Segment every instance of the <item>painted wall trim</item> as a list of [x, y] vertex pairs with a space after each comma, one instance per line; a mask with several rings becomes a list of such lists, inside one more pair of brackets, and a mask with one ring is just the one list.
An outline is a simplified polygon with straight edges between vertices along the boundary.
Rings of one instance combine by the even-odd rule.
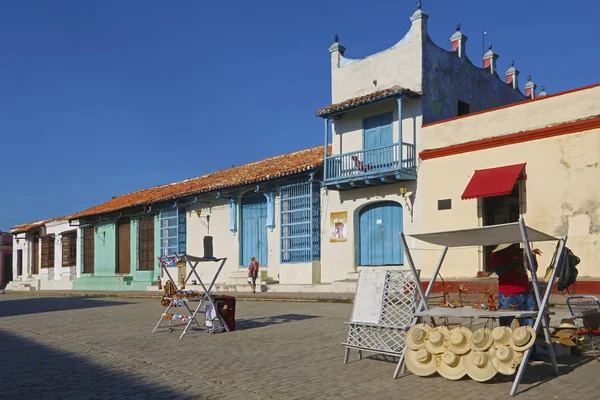
[[568, 123], [522, 132], [516, 133], [460, 144], [435, 149], [425, 150], [419, 153], [421, 160], [425, 160], [449, 156], [464, 153], [471, 152], [514, 144], [574, 133], [600, 128], [600, 115], [590, 119], [580, 120]]
[[508, 108], [510, 107], [522, 105], [533, 102], [541, 101], [547, 99], [580, 91], [594, 88], [600, 86], [600, 82], [596, 84], [590, 85], [565, 91], [533, 99], [528, 99], [514, 103], [504, 105], [471, 113], [464, 115], [441, 120], [422, 125], [422, 129], [423, 128], [443, 123], [460, 119], [472, 117], [473, 116]]
[[237, 199], [235, 198], [229, 198], [230, 212], [230, 220], [229, 229], [234, 235], [237, 231]]

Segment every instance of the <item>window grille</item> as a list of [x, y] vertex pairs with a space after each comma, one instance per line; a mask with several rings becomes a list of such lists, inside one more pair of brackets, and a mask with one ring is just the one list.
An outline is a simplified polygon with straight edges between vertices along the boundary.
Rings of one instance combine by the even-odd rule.
[[301, 263], [320, 259], [320, 188], [318, 183], [305, 182], [281, 187], [280, 192], [281, 236], [281, 263]]
[[83, 273], [94, 273], [94, 236], [95, 234], [94, 227], [85, 227], [83, 230]]
[[54, 236], [50, 235], [46, 235], [41, 238], [42, 245], [41, 264], [41, 268], [54, 268], [54, 250], [55, 240]]
[[62, 234], [62, 267], [71, 267], [76, 265], [77, 241], [77, 235], [76, 231], [71, 232]]
[[162, 210], [160, 213], [160, 241], [161, 255], [166, 255], [183, 254], [186, 250], [186, 215], [184, 210], [173, 209], [169, 210]]
[[138, 228], [138, 242], [139, 270], [154, 270], [154, 216], [140, 218]]

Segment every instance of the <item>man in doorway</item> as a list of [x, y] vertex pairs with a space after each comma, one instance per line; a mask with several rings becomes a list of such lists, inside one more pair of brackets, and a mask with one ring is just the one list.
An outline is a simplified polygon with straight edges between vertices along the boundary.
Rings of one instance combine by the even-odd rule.
[[[523, 249], [522, 250], [517, 242], [512, 244], [502, 244], [497, 246], [492, 252], [490, 259], [490, 267], [498, 276], [499, 290], [498, 309], [530, 311], [535, 311], [537, 307], [536, 302], [531, 290], [527, 273], [526, 262]], [[498, 319], [501, 326], [510, 326], [515, 317], [502, 317]], [[529, 318], [523, 318], [518, 320], [521, 326], [533, 326], [533, 319]], [[541, 255], [540, 249], [533, 249], [534, 259], [534, 266], [533, 271], [537, 270], [537, 263], [535, 259], [535, 255]]]

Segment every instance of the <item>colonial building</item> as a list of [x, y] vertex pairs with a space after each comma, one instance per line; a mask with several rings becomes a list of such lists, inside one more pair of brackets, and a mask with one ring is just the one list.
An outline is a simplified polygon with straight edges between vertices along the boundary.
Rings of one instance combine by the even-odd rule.
[[[160, 275], [158, 256], [186, 253], [203, 256], [205, 237], [211, 237], [215, 256], [229, 258], [220, 276], [221, 290], [237, 284], [247, 288], [247, 268], [251, 257], [256, 257], [261, 265], [261, 282], [303, 283], [310, 284], [320, 281], [320, 219], [321, 202], [320, 181], [322, 177], [323, 148], [319, 147], [286, 154], [212, 173], [193, 179], [143, 190], [116, 197], [105, 203], [73, 215], [69, 219], [78, 223], [81, 240], [80, 275], [72, 287], [77, 290], [138, 290], [155, 289]], [[212, 278], [216, 266], [212, 263], [204, 263], [199, 270], [203, 279]]]
[[[331, 143], [332, 153], [325, 161], [324, 185], [327, 190], [327, 207], [324, 211], [331, 226], [329, 237], [324, 238], [322, 254], [322, 280], [326, 282], [355, 278], [357, 268], [378, 266], [396, 267], [404, 265], [404, 257], [398, 233], [422, 231], [424, 218], [422, 202], [427, 200], [422, 190], [424, 183], [417, 154], [423, 150], [424, 134], [422, 125], [525, 100], [527, 96], [519, 92], [518, 72], [512, 64], [505, 74], [505, 81], [498, 73], [497, 56], [491, 48], [484, 56], [484, 67], [477, 67], [467, 56], [467, 38], [458, 25], [450, 38], [447, 50], [433, 43], [427, 32], [428, 15], [419, 8], [410, 18], [411, 27], [404, 37], [392, 47], [362, 59], [352, 59], [336, 35], [335, 42], [330, 48], [332, 104], [316, 112], [325, 122], [325, 147]], [[338, 234], [340, 224], [344, 225], [345, 235], [341, 240]], [[450, 171], [446, 171], [437, 179], [441, 179]]]
[[73, 288], [73, 282], [80, 274], [79, 254], [80, 250], [78, 228], [69, 222], [69, 216], [40, 221], [34, 223], [15, 226], [11, 232], [14, 237], [14, 243], [12, 257], [12, 270], [13, 280], [6, 288], [13, 290], [69, 290]]
[[[429, 232], [468, 228], [514, 222], [523, 217], [529, 226], [559, 237], [568, 236], [567, 246], [580, 258], [577, 293], [599, 293], [597, 266], [600, 262], [600, 188], [600, 83], [593, 86], [536, 98], [519, 104], [497, 108], [423, 126], [422, 150], [420, 154], [419, 181], [420, 206], [423, 230]], [[487, 274], [490, 248], [467, 248], [450, 250], [445, 260], [446, 270], [451, 272], [450, 278], [473, 277]], [[551, 262], [554, 244], [533, 243], [544, 252], [538, 259], [540, 266], [538, 273], [542, 276]], [[431, 251], [422, 251], [421, 266], [426, 275], [430, 275], [439, 255]], [[432, 247], [414, 243], [418, 248]]]

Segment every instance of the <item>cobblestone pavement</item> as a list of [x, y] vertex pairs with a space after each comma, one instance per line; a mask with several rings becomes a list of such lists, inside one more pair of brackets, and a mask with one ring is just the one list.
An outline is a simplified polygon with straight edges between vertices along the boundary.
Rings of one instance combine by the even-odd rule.
[[[150, 334], [163, 309], [156, 299], [126, 299], [0, 296], [0, 399], [110, 399], [114, 398], [167, 399], [173, 398], [216, 399], [283, 399], [352, 398], [396, 399], [400, 398], [439, 399], [491, 399], [508, 397], [512, 380], [500, 378], [481, 384], [468, 379], [449, 381], [436, 375], [425, 379], [410, 375], [393, 380], [394, 360], [374, 356], [358, 361], [354, 351], [349, 365], [343, 365], [344, 348], [339, 344], [344, 341], [347, 331], [344, 321], [350, 317], [351, 304], [263, 302], [239, 302], [236, 310], [238, 330], [230, 333], [190, 335], [179, 341], [177, 332]], [[553, 377], [548, 365], [530, 366], [520, 387], [521, 397], [544, 396], [549, 399], [596, 398], [598, 392], [596, 380], [600, 364], [589, 357], [579, 356], [560, 360], [561, 377]]]

